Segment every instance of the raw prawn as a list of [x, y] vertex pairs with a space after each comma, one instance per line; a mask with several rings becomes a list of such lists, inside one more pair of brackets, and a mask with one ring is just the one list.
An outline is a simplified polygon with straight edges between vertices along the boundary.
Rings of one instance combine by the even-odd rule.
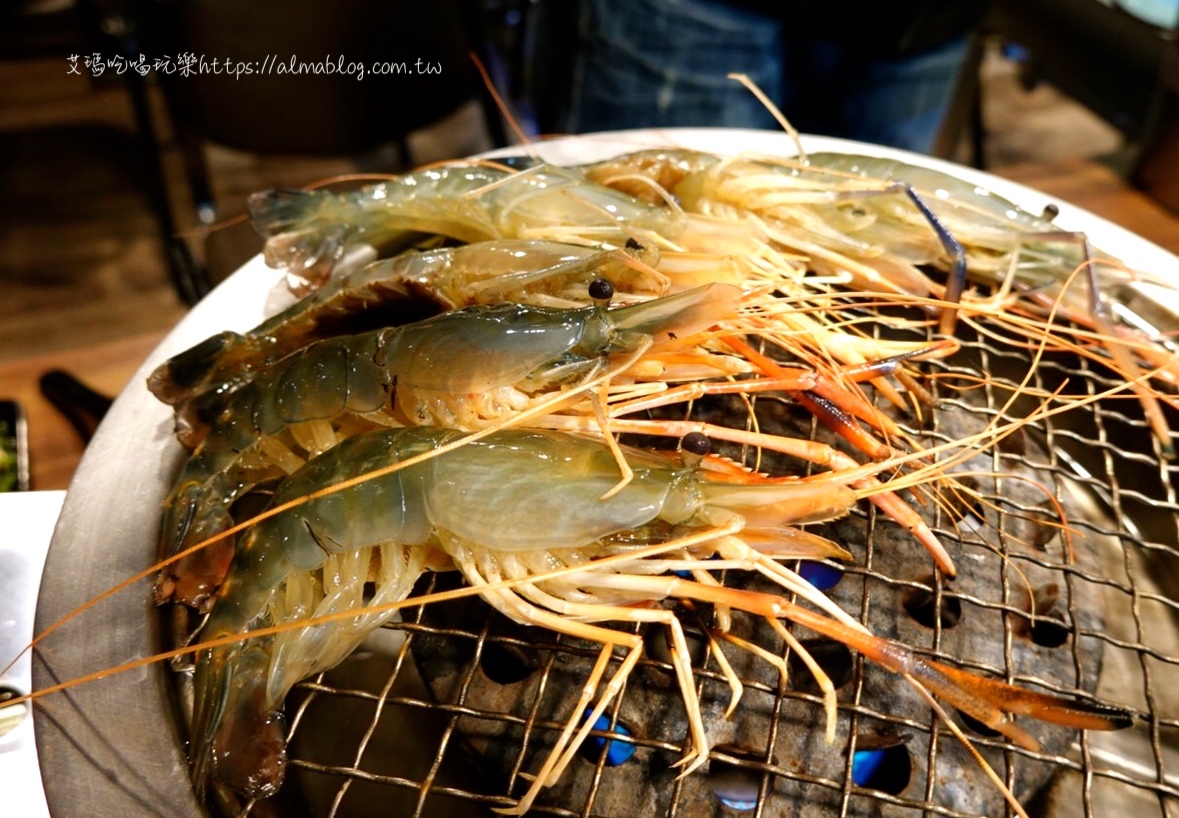
[[148, 387], [163, 402], [176, 408], [178, 438], [191, 449], [198, 444], [211, 420], [223, 409], [232, 394], [265, 367], [316, 340], [337, 335], [402, 325], [440, 312], [475, 305], [508, 302], [562, 308], [590, 305], [588, 285], [599, 278], [609, 281], [617, 294], [644, 299], [664, 294], [668, 284], [644, 262], [647, 252], [637, 245], [615, 252], [552, 242], [517, 240], [501, 240], [401, 255], [373, 263], [352, 274], [335, 279], [244, 334], [224, 331], [165, 361], [149, 376]]
[[[766, 222], [770, 239], [808, 255], [807, 264], [820, 274], [842, 268], [856, 286], [918, 297], [943, 291], [916, 266], [937, 265], [949, 269], [961, 262], [961, 272], [996, 287], [1008, 276], [1017, 255], [1015, 287], [1024, 292], [1052, 288], [1053, 296], [1085, 258], [1081, 244], [1044, 216], [1034, 215], [984, 189], [942, 172], [890, 159], [839, 153], [814, 153], [796, 160], [765, 157], [722, 157], [696, 151], [662, 149], [627, 154], [581, 168], [588, 179], [635, 195], [652, 187], [665, 189], [688, 212], [733, 219], [749, 213]], [[1068, 315], [1084, 314], [1086, 305], [1073, 302]], [[1142, 280], [1142, 275], [1119, 272], [1123, 280]]]
[[[646, 604], [671, 597], [711, 602], [773, 619], [788, 619], [840, 640], [1028, 747], [1036, 743], [1006, 716], [1014, 712], [1089, 729], [1112, 729], [1128, 725], [1129, 713], [1014, 688], [921, 658], [906, 647], [874, 636], [774, 560], [792, 557], [844, 556], [842, 549], [818, 536], [793, 534], [793, 526], [842, 516], [858, 497], [835, 476], [823, 483], [734, 477], [728, 470], [712, 471], [699, 440], [685, 441], [683, 460], [640, 450], [626, 450], [636, 478], [606, 500], [601, 494], [616, 481], [614, 456], [602, 442], [555, 433], [505, 430], [469, 442], [457, 431], [417, 427], [379, 431], [349, 439], [286, 479], [273, 498], [274, 513], [247, 530], [201, 636], [218, 644], [197, 653], [192, 756], [194, 783], [200, 792], [216, 781], [251, 797], [270, 795], [280, 786], [286, 762], [282, 702], [294, 683], [339, 661], [405, 597], [425, 567], [449, 560], [485, 600], [510, 617], [603, 645], [593, 672], [528, 792], [506, 813], [524, 814], [543, 787], [554, 783], [642, 655], [642, 637], [596, 624], [611, 621], [660, 622], [670, 630], [672, 662], [690, 724], [691, 750], [683, 762], [686, 774], [705, 762], [709, 748], [681, 626], [670, 611]], [[707, 572], [735, 567], [755, 570], [825, 611], [825, 616], [778, 596], [718, 587]], [[597, 692], [615, 647], [625, 650], [621, 663], [599, 696]], [[771, 559], [747, 542], [780, 541]], [[342, 483], [340, 490], [325, 495], [320, 489]], [[286, 503], [310, 496], [306, 502], [284, 510]], [[370, 600], [365, 583], [376, 584]]]
[[248, 205], [254, 227], [266, 238], [264, 256], [268, 264], [313, 287], [325, 282], [347, 249], [361, 243], [378, 248], [403, 242], [408, 231], [435, 234], [466, 243], [503, 238], [537, 238], [622, 247], [629, 238], [649, 237], [662, 244], [684, 230], [683, 215], [639, 201], [612, 189], [590, 184], [576, 171], [544, 164], [520, 172], [490, 163], [462, 163], [419, 170], [350, 192], [338, 193], [325, 190], [272, 190], [253, 194]]
[[[230, 527], [232, 504], [261, 480], [277, 478], [302, 463], [277, 436], [290, 428], [307, 452], [320, 453], [338, 442], [332, 423], [347, 418], [390, 425], [432, 424], [471, 431], [507, 420], [547, 401], [551, 411], [561, 402], [579, 398], [579, 387], [598, 377], [614, 378], [643, 358], [645, 370], [630, 377], [668, 378], [668, 367], [659, 364], [658, 349], [678, 337], [687, 338], [734, 314], [742, 295], [733, 287], [714, 285], [626, 307], [605, 309], [609, 293], [599, 306], [563, 310], [514, 304], [470, 307], [404, 326], [315, 342], [261, 370], [235, 394], [184, 467], [166, 503], [161, 531], [161, 553], [171, 555]], [[181, 561], [162, 574], [156, 597], [202, 607], [223, 575], [233, 544], [224, 540]], [[706, 374], [731, 374], [749, 369], [736, 357], [708, 354], [694, 358]], [[687, 356], [680, 352], [670, 366], [673, 373]]]
[[817, 274], [842, 276], [854, 286], [871, 291], [923, 295], [942, 291], [916, 265], [931, 263], [952, 250], [954, 240], [912, 202], [906, 203], [911, 220], [890, 233], [883, 226], [872, 242], [860, 238], [854, 231], [865, 219], [863, 213], [854, 214], [859, 199], [870, 198], [880, 190], [864, 190], [864, 183], [854, 184], [845, 179], [821, 179], [807, 172], [807, 166], [783, 160], [754, 157], [722, 157], [701, 152], [664, 149], [627, 154], [582, 168], [589, 179], [636, 194], [643, 184], [666, 190], [686, 212], [723, 221], [755, 220], [765, 241], [802, 254], [806, 267]]
[[[1169, 428], [1159, 406], [1159, 396], [1145, 385], [1143, 362], [1153, 376], [1174, 385], [1179, 382], [1179, 360], [1160, 330], [1122, 304], [1116, 315], [1107, 298], [1114, 289], [1143, 281], [1173, 290], [1173, 282], [1161, 281], [1092, 252], [1084, 236], [1060, 229], [1048, 214], [1036, 216], [986, 190], [938, 171], [884, 158], [822, 152], [795, 160], [741, 157], [723, 158], [695, 151], [657, 150], [623, 155], [582, 169], [588, 178], [635, 194], [643, 185], [665, 187], [687, 212], [732, 219], [754, 217], [765, 226], [766, 239], [807, 256], [807, 267], [822, 276], [847, 276], [853, 287], [900, 296], [937, 297], [942, 300], [941, 332], [952, 333], [967, 278], [997, 290], [995, 298], [974, 297], [969, 302], [972, 313], [1005, 323], [1004, 310], [1021, 309], [1050, 319], [1065, 318], [1094, 332], [1075, 346], [1101, 346], [1106, 360], [1137, 395], [1166, 455], [1174, 453]], [[948, 271], [945, 285], [932, 281], [920, 267], [933, 265]], [[1076, 270], [1082, 270], [1079, 282], [1073, 283]]]

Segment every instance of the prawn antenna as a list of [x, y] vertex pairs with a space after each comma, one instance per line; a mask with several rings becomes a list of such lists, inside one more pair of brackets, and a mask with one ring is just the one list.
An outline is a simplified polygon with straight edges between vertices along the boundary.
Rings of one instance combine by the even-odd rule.
[[499, 111], [522, 145], [531, 147], [532, 141], [519, 124], [505, 101], [496, 88], [488, 71], [479, 57], [474, 51], [470, 51], [469, 56], [481, 77], [483, 83], [496, 105]]

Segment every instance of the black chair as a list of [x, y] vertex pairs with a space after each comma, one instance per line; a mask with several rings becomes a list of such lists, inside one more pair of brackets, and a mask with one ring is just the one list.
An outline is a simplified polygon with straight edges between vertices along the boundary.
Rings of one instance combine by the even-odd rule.
[[148, 89], [150, 78], [132, 70], [98, 72], [83, 66], [89, 55], [98, 55], [105, 60], [136, 60], [142, 52], [137, 0], [66, 0], [60, 3], [45, 4], [29, 0], [0, 0], [0, 59], [16, 61], [52, 58], [60, 59], [63, 68], [90, 76], [93, 82], [121, 87], [127, 94], [135, 117], [133, 135], [139, 176], [169, 253], [169, 270], [176, 288], [190, 304], [195, 297], [190, 276], [192, 264], [187, 248], [173, 244], [170, 240], [177, 233], [160, 164], [158, 130], [153, 120]]
[[1020, 81], [1029, 88], [1046, 81], [1114, 127], [1122, 135], [1126, 146], [1118, 154], [1119, 172], [1157, 197], [1163, 186], [1169, 187], [1171, 202], [1179, 202], [1179, 181], [1171, 170], [1179, 151], [1179, 60], [1176, 56], [1176, 31], [1162, 29], [1136, 17], [1116, 5], [1094, 0], [992, 0], [988, 13], [977, 32], [959, 84], [959, 91], [934, 154], [952, 158], [963, 135], [970, 135], [971, 163], [983, 169], [985, 132], [982, 120], [978, 76], [987, 40], [1018, 47], [1025, 54], [1020, 65]]
[[995, 0], [986, 23], [990, 31], [1006, 40], [1020, 44], [1029, 55], [1024, 67], [1026, 83], [1046, 80], [1117, 128], [1131, 142], [1137, 143], [1145, 138], [1159, 90], [1158, 73], [1168, 33], [1118, 8], [1096, 0]]

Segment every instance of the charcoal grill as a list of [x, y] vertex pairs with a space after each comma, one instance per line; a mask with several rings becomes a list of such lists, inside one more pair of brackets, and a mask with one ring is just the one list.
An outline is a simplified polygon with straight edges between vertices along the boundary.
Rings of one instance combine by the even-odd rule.
[[[1005, 536], [992, 543], [1007, 560], [982, 547], [970, 552], [976, 585], [935, 580], [927, 557], [898, 564], [880, 538], [886, 524], [864, 510], [850, 520], [869, 534], [833, 592], [846, 609], [886, 634], [906, 638], [927, 655], [1001, 679], [1134, 709], [1135, 725], [1121, 733], [1049, 734], [1040, 753], [1019, 749], [960, 720], [1001, 777], [1024, 797], [1030, 814], [1046, 816], [1179, 815], [1179, 520], [1174, 464], [1165, 460], [1133, 402], [1119, 399], [1038, 424], [1011, 458], [1031, 460], [1050, 490], [1067, 499], [1078, 557], [1070, 560], [1062, 543], [1029, 551]], [[579, 643], [511, 625], [476, 609], [422, 608], [375, 636], [340, 668], [301, 685], [291, 700], [291, 771], [280, 797], [256, 804], [220, 803], [225, 814], [258, 816], [481, 815], [509, 804], [565, 716], [558, 704], [593, 654]], [[590, 748], [534, 812], [562, 816], [661, 815], [996, 815], [1007, 809], [928, 707], [906, 707], [884, 696], [873, 668], [833, 652], [830, 668], [841, 674], [839, 734], [830, 746], [812, 729], [797, 741], [802, 753], [784, 754], [782, 736], [794, 735], [821, 711], [820, 699], [804, 681], [781, 684], [775, 671], [744, 670], [748, 701], [765, 716], [752, 733], [720, 720], [723, 687], [714, 664], [696, 671], [710, 729], [718, 738], [707, 769], [681, 780], [672, 765], [684, 752], [683, 730], [676, 736], [674, 708], [647, 691], [667, 690], [667, 665], [651, 639], [647, 658]], [[186, 783], [183, 691], [158, 664], [43, 699], [37, 709], [38, 742], [52, 814], [202, 815]], [[51, 548], [39, 611], [39, 629], [89, 596], [150, 564], [154, 515], [176, 462], [166, 412], [135, 384], [119, 399], [82, 464]], [[146, 580], [52, 636], [34, 658], [35, 681], [41, 687], [168, 646], [172, 626], [147, 604]], [[942, 400], [965, 413], [989, 419], [1030, 366], [1025, 353], [969, 338], [951, 361], [924, 363]], [[790, 145], [777, 135], [707, 131], [581, 137], [546, 146], [553, 161], [581, 161], [666, 140], [691, 147], [787, 152]], [[228, 319], [247, 327], [259, 318], [266, 300], [253, 270], [243, 270], [182, 323], [140, 372], [209, 333], [227, 305], [250, 304]], [[1179, 274], [1179, 261], [1097, 219], [1064, 207], [1059, 222], [1091, 233], [1096, 243], [1158, 273]], [[1099, 392], [1111, 384], [1109, 372], [1087, 361], [1056, 356], [1037, 365], [1031, 385], [1047, 392], [1066, 380], [1072, 392]], [[998, 527], [1035, 520], [1035, 502], [1004, 487], [983, 487], [984, 507], [973, 512]], [[1029, 618], [1029, 598], [1011, 563], [1053, 579], [1059, 595]], [[988, 371], [997, 383], [967, 402], [947, 387], [954, 375]], [[887, 748], [884, 773], [866, 780], [856, 763], [872, 748]], [[979, 176], [1006, 195], [1037, 210], [1043, 196]], [[973, 623], [989, 641], [990, 649], [962, 654], [960, 637]], [[814, 139], [812, 149], [867, 152], [868, 146]], [[952, 539], [963, 532], [942, 516], [937, 532]], [[633, 745], [634, 757], [613, 767], [611, 754]], [[658, 787], [658, 799], [647, 801], [643, 788]]]

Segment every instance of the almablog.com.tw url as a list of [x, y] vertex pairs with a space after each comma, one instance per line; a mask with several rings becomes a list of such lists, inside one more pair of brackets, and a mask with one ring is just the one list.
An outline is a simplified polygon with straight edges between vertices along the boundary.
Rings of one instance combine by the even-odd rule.
[[141, 54], [131, 58], [119, 55], [107, 56], [97, 53], [90, 55], [69, 55], [67, 74], [83, 74], [98, 77], [104, 74], [121, 75], [132, 72], [145, 77], [150, 73], [188, 77], [200, 75], [229, 76], [237, 79], [262, 76], [337, 75], [363, 80], [367, 76], [403, 75], [408, 76], [442, 74], [442, 64], [417, 58], [413, 60], [362, 62], [349, 60], [342, 56], [330, 56], [314, 61], [301, 60], [296, 56], [268, 55], [259, 60], [235, 60], [229, 57], [209, 57], [187, 53], [178, 54], [175, 58], [167, 56], [150, 58]]

